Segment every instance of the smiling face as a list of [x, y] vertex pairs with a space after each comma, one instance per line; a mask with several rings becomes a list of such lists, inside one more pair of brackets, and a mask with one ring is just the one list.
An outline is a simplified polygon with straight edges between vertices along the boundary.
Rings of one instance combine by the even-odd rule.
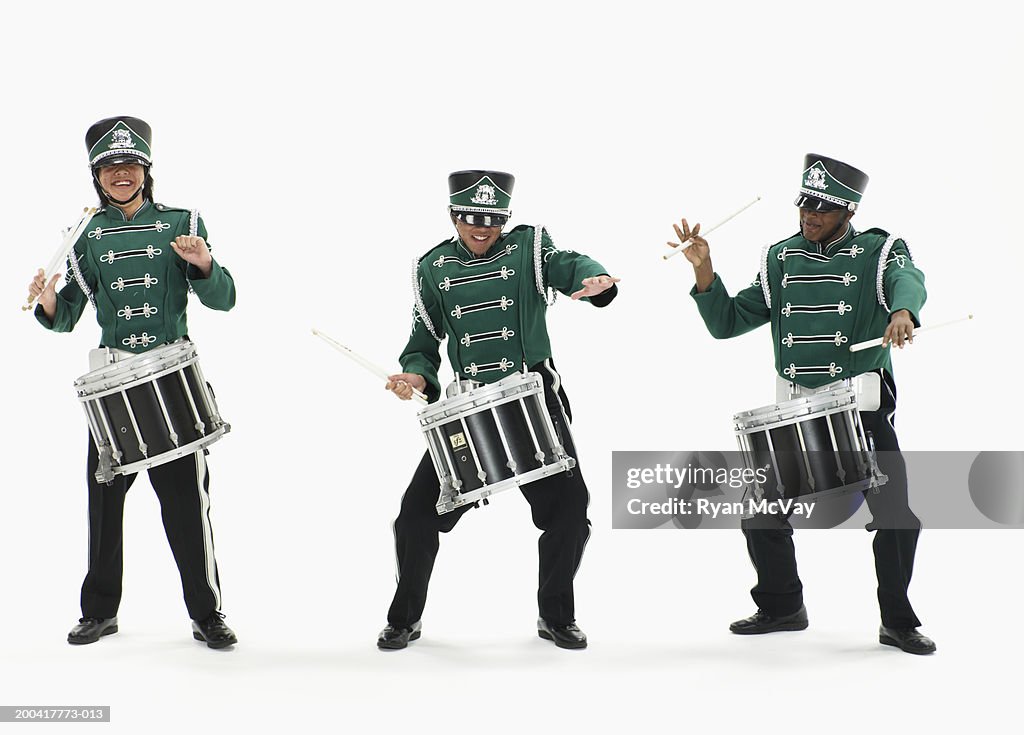
[[145, 177], [145, 167], [140, 164], [132, 163], [120, 163], [99, 168], [96, 174], [100, 186], [110, 199], [117, 201], [133, 200], [141, 195]]
[[500, 236], [502, 228], [500, 226], [490, 227], [475, 225], [469, 225], [453, 217], [453, 221], [460, 239], [475, 256], [482, 256], [492, 247]]
[[836, 235], [844, 232], [846, 224], [854, 213], [844, 209], [838, 209], [826, 211], [819, 211], [801, 208], [799, 212], [801, 234], [807, 240], [815, 243], [830, 242]]

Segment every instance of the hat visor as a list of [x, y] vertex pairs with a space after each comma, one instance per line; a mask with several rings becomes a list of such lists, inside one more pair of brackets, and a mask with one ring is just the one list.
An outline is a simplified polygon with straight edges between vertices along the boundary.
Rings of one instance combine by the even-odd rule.
[[508, 215], [496, 213], [484, 213], [477, 211], [468, 212], [464, 211], [452, 210], [452, 215], [462, 222], [471, 226], [494, 227], [501, 227], [505, 225], [509, 219]]
[[807, 209], [820, 212], [825, 211], [831, 211], [843, 209], [848, 209], [848, 206], [823, 200], [800, 193], [794, 203], [799, 209]]
[[140, 155], [132, 154], [120, 154], [122, 155], [111, 156], [101, 159], [93, 163], [91, 167], [96, 169], [121, 164], [138, 164], [147, 167], [152, 164]]

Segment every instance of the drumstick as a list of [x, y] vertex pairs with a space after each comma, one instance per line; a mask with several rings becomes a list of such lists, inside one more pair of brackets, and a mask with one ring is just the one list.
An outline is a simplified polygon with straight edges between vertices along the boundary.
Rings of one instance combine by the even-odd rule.
[[[44, 271], [44, 291], [46, 286], [46, 282], [67, 258], [77, 240], [85, 230], [94, 215], [98, 211], [96, 207], [84, 208], [84, 215], [76, 227], [69, 229], [65, 235], [59, 248]], [[39, 297], [28, 295], [27, 304], [22, 306], [22, 312], [32, 309]]]
[[[914, 331], [913, 337], [916, 337], [919, 333], [944, 327], [957, 323], [974, 319], [972, 314], [968, 314], [967, 316], [938, 324], [922, 327]], [[881, 346], [883, 341], [882, 337], [865, 341], [851, 345], [849, 349], [850, 352], [856, 352], [875, 347]]]
[[[761, 196], [756, 196], [754, 199], [709, 229], [704, 232], [696, 233], [701, 236], [706, 236], [734, 218], [761, 199]], [[680, 243], [680, 247], [676, 247], [673, 251], [663, 256], [663, 259], [666, 260], [676, 255], [683, 250], [682, 245], [695, 235], [692, 234]]]
[[[340, 352], [345, 355], [358, 364], [377, 376], [385, 380], [389, 380], [390, 375], [387, 371], [359, 355], [348, 347], [338, 342], [329, 336], [313, 327], [312, 333], [322, 339]], [[427, 396], [415, 388], [412, 388], [415, 397], [423, 403], [427, 403]]]

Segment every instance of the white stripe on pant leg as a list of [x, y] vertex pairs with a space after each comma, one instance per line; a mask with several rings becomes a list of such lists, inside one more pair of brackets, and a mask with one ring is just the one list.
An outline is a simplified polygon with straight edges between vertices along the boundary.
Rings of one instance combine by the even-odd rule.
[[[561, 383], [560, 376], [553, 367], [550, 358], [546, 358], [542, 364], [552, 376], [552, 389], [558, 402], [561, 414], [563, 419], [565, 430], [573, 441], [575, 447], [575, 442], [572, 436], [570, 423], [558, 392]], [[591, 536], [592, 527], [588, 518], [586, 522], [587, 528], [587, 535], [585, 539], [579, 560], [573, 572], [574, 579], [582, 562], [582, 557]], [[589, 509], [591, 498], [589, 487], [586, 487], [587, 495], [587, 508]], [[579, 448], [576, 446], [576, 453], [579, 454]], [[579, 464], [579, 458], [576, 456], [577, 464]]]
[[209, 516], [210, 508], [210, 497], [205, 487], [206, 467], [204, 449], [195, 453], [196, 478], [197, 488], [200, 498], [200, 511], [203, 533], [204, 556], [206, 579], [215, 600], [214, 609], [219, 611], [221, 606], [221, 594], [217, 582], [216, 565], [213, 545], [212, 530]]
[[893, 418], [896, 411], [896, 398], [888, 384], [889, 383], [885, 380], [886, 374], [883, 368], [879, 371], [882, 382], [893, 401], [893, 410], [885, 417], [894, 432], [895, 428]]
[[[571, 430], [571, 425], [566, 413], [558, 392], [561, 385], [561, 381], [560, 376], [553, 367], [550, 358], [546, 358], [541, 365], [548, 371], [552, 377], [552, 382], [551, 389], [558, 403], [565, 430], [575, 445]], [[588, 507], [589, 505], [589, 489], [588, 491]]]
[[547, 368], [553, 379], [552, 389], [556, 396], [560, 387], [560, 376], [554, 369], [550, 358], [546, 358], [542, 364]]

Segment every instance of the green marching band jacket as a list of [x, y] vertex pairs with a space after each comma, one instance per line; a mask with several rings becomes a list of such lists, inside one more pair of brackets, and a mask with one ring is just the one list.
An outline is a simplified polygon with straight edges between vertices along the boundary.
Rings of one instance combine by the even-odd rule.
[[87, 231], [78, 239], [68, 260], [67, 283], [58, 294], [56, 312], [52, 324], [37, 306], [35, 317], [47, 328], [59, 332], [69, 332], [74, 328], [88, 303], [92, 303], [102, 330], [101, 345], [139, 353], [187, 335], [186, 305], [189, 289], [193, 290], [205, 306], [222, 311], [231, 310], [235, 301], [235, 287], [230, 273], [214, 260], [209, 277], [203, 278], [200, 271], [179, 257], [170, 245], [178, 235], [196, 234], [205, 239], [208, 233], [197, 212], [146, 201], [130, 220], [126, 220], [121, 210], [109, 205], [99, 210], [90, 222]]
[[[427, 381], [426, 393], [432, 402], [439, 397], [440, 343], [448, 336], [448, 357], [458, 377], [491, 384], [527, 366], [533, 366], [552, 356], [545, 320], [546, 307], [554, 303], [556, 290], [568, 295], [581, 288], [582, 279], [608, 274], [606, 269], [593, 259], [570, 250], [557, 250], [544, 228], [521, 225], [502, 235], [483, 257], [474, 257], [457, 236], [445, 241], [414, 262], [413, 283], [415, 301], [411, 336], [399, 359], [403, 371], [422, 375]], [[605, 305], [610, 299], [608, 290], [593, 299], [595, 305]]]
[[754, 282], [731, 299], [718, 274], [705, 293], [690, 290], [711, 335], [720, 339], [738, 336], [770, 321], [773, 340], [776, 372], [785, 379], [811, 389], [880, 368], [892, 372], [890, 349], [878, 347], [850, 353], [851, 344], [883, 336], [892, 311], [907, 309], [918, 327], [920, 310], [926, 299], [923, 273], [915, 267], [906, 242], [877, 228], [858, 233], [851, 226], [844, 236], [826, 246], [806, 240], [800, 234], [763, 249], [760, 270]]

